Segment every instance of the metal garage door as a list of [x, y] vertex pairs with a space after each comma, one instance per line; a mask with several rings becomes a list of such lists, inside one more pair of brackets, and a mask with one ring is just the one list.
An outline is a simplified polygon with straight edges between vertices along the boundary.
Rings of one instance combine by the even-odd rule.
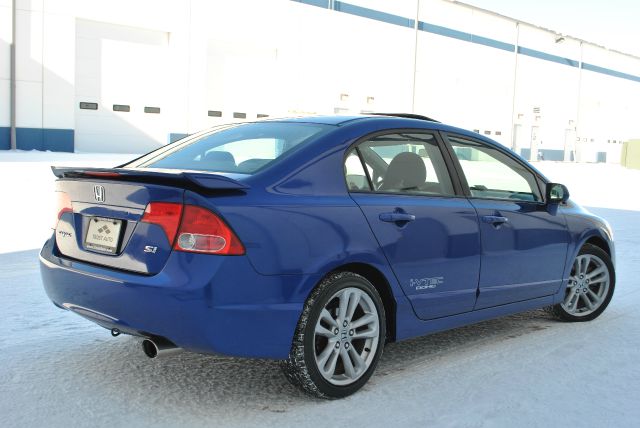
[[167, 142], [167, 87], [168, 33], [83, 20], [77, 20], [76, 31], [75, 139], [77, 151], [140, 153], [153, 149]]

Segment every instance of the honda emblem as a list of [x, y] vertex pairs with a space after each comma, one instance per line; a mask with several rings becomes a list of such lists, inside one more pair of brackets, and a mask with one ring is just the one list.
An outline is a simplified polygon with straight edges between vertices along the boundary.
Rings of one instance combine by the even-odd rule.
[[101, 203], [105, 202], [105, 190], [103, 186], [99, 185], [95, 185], [93, 188], [94, 192], [94, 197], [96, 201]]

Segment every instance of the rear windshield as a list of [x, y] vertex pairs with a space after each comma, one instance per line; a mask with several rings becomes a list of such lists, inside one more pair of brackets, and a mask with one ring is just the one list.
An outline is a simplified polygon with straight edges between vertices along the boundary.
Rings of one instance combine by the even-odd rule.
[[146, 155], [130, 163], [125, 167], [143, 167], [252, 174], [280, 157], [331, 129], [330, 125], [307, 123], [281, 122], [262, 122], [235, 125], [176, 142]]

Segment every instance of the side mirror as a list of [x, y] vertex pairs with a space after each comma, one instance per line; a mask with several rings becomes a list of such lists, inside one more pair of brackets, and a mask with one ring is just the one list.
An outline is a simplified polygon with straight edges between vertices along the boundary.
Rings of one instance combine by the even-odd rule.
[[546, 188], [546, 200], [547, 204], [558, 204], [566, 202], [569, 198], [570, 194], [566, 186], [558, 183], [547, 183]]

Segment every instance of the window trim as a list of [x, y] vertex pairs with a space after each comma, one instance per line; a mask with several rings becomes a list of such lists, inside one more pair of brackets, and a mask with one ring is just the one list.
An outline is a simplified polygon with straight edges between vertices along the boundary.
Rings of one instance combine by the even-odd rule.
[[[444, 139], [439, 130], [430, 128], [389, 128], [383, 130], [372, 132], [357, 139], [347, 147], [344, 152], [342, 161], [344, 165], [348, 156], [354, 148], [363, 165], [369, 184], [371, 190], [367, 191], [360, 190], [354, 191], [349, 190], [345, 175], [344, 180], [347, 193], [416, 197], [455, 198], [467, 198], [464, 192], [464, 187], [459, 179], [458, 172], [453, 161], [450, 157], [449, 149]], [[360, 145], [371, 139], [386, 135], [403, 133], [416, 134], [427, 134], [434, 137], [437, 146], [443, 159], [445, 168], [451, 182], [454, 193], [450, 195], [438, 194], [411, 193], [407, 192], [402, 193], [396, 192], [377, 191], [375, 189], [364, 159], [359, 149]]]
[[[465, 196], [469, 199], [476, 199], [496, 201], [524, 203], [533, 204], [542, 206], [546, 206], [545, 194], [544, 190], [540, 187], [541, 182], [546, 184], [545, 180], [526, 163], [509, 151], [497, 145], [460, 133], [445, 131], [439, 131], [442, 135], [444, 141], [448, 152], [455, 166], [457, 174], [462, 185]], [[453, 149], [449, 136], [462, 139], [467, 140], [498, 151], [520, 165], [532, 175], [536, 184], [540, 197], [540, 201], [529, 201], [517, 199], [513, 199], [486, 197], [481, 197], [472, 195], [465, 175], [461, 165]]]

